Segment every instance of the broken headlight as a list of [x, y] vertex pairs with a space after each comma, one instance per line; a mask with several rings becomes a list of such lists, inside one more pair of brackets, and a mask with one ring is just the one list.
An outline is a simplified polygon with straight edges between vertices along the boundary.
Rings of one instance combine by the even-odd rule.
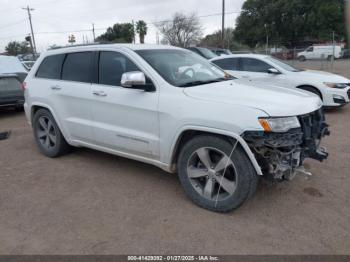
[[298, 128], [300, 127], [300, 123], [297, 117], [293, 115], [293, 117], [269, 118], [260, 118], [259, 121], [265, 132], [286, 132], [294, 128]]

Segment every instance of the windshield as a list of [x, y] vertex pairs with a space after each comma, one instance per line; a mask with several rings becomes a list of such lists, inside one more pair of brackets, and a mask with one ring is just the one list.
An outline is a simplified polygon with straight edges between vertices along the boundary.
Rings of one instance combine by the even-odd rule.
[[217, 57], [217, 55], [212, 51], [208, 49], [204, 48], [197, 47], [200, 52], [206, 57], [204, 58], [211, 59]]
[[233, 79], [233, 77], [227, 74], [216, 66], [203, 58], [192, 52], [187, 50], [165, 49], [153, 49], [151, 50], [140, 50], [134, 51], [138, 54], [146, 61], [170, 84], [179, 87], [183, 87], [192, 86]]
[[302, 71], [301, 69], [294, 67], [286, 63], [281, 60], [271, 57], [269, 57], [266, 59], [273, 63], [285, 70], [288, 71], [294, 72], [298, 72]]

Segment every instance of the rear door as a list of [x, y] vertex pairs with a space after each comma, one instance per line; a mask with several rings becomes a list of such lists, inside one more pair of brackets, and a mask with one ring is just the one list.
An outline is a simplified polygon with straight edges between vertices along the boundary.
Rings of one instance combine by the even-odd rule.
[[91, 86], [92, 52], [77, 52], [75, 53], [62, 54], [46, 57], [40, 66], [35, 79], [40, 82], [32, 84], [33, 88], [42, 88], [41, 92], [45, 92], [46, 94], [43, 99], [46, 99], [45, 103], [50, 105], [57, 118], [65, 132], [69, 137], [70, 140], [74, 140], [86, 142], [93, 141], [93, 135], [91, 125], [91, 105], [92, 101]]
[[94, 125], [94, 131], [96, 138], [96, 143], [106, 148], [122, 152], [154, 159], [159, 159], [159, 135], [158, 104], [159, 90], [152, 92], [127, 88], [123, 88], [120, 83], [122, 74], [126, 72], [137, 71], [142, 71], [127, 55], [120, 52], [112, 51], [100, 51], [96, 56], [96, 67], [97, 75], [95, 83], [92, 86], [92, 92], [94, 96], [94, 102], [91, 108], [93, 113]]
[[244, 72], [240, 71], [239, 63], [239, 59], [241, 58], [225, 58], [223, 59], [215, 60], [212, 62], [233, 76], [238, 78], [242, 78]]

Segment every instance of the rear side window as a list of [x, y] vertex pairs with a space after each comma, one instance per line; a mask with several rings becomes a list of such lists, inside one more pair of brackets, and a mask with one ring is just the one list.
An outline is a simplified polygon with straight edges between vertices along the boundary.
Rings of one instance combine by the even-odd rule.
[[77, 53], [68, 53], [64, 62], [62, 72], [62, 80], [66, 80], [73, 81], [90, 83], [91, 81], [91, 72], [92, 56], [92, 52], [81, 52]]
[[53, 79], [60, 79], [62, 65], [64, 58], [65, 54], [58, 54], [60, 55], [55, 55], [49, 56], [45, 58], [44, 59], [40, 65], [38, 70], [36, 74], [36, 77], [42, 78]]
[[225, 58], [227, 59], [222, 59], [214, 61], [212, 62], [217, 65], [221, 68], [225, 70], [229, 70], [238, 71], [239, 69], [239, 58]]
[[139, 69], [131, 60], [121, 53], [109, 51], [100, 52], [99, 65], [99, 82], [100, 84], [116, 86], [120, 86], [121, 79], [123, 73], [128, 72], [136, 71], [140, 71]]
[[256, 72], [267, 73], [270, 68], [272, 68], [273, 67], [264, 62], [257, 59], [249, 58], [241, 58], [241, 65], [242, 71]]

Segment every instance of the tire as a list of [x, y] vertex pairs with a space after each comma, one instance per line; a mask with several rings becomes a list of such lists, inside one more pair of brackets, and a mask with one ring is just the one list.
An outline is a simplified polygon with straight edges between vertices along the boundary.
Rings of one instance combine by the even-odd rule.
[[301, 63], [302, 62], [306, 61], [306, 57], [305, 56], [302, 56], [298, 57], [298, 59]]
[[[235, 146], [225, 139], [214, 136], [207, 135], [205, 136], [197, 136], [185, 144], [180, 153], [178, 160], [178, 176], [186, 194], [195, 204], [206, 209], [217, 212], [228, 212], [239, 207], [255, 193], [258, 183], [258, 177], [249, 159], [243, 150], [240, 145]], [[204, 155], [208, 156], [209, 162], [205, 159]], [[235, 149], [232, 153], [233, 147]]]
[[322, 93], [321, 95], [320, 91], [315, 88], [311, 86], [302, 86], [298, 88], [312, 93], [315, 94], [320, 97], [321, 100], [323, 100]]
[[70, 147], [63, 136], [53, 116], [48, 110], [44, 109], [39, 109], [35, 114], [33, 118], [33, 130], [35, 140], [38, 147], [42, 154], [48, 157], [53, 158], [61, 156], [69, 152]]

